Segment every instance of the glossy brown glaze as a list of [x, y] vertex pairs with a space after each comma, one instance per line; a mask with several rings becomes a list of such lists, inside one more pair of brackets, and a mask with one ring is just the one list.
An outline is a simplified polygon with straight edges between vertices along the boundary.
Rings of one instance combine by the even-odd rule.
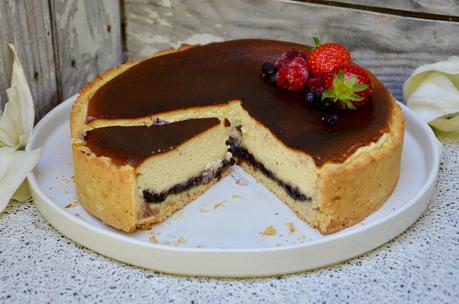
[[152, 155], [169, 151], [197, 135], [220, 123], [219, 119], [215, 118], [207, 118], [203, 119], [194, 119], [162, 125], [121, 127], [122, 126], [106, 127], [100, 128], [89, 131], [86, 135], [86, 144], [92, 152], [99, 156], [103, 156], [110, 157], [115, 164], [122, 165], [130, 165], [134, 167], [138, 166], [146, 159]]
[[326, 127], [321, 119], [322, 114], [317, 108], [305, 105], [300, 95], [268, 85], [261, 77], [261, 67], [264, 62], [272, 62], [288, 48], [296, 48], [308, 53], [308, 46], [285, 42], [253, 39], [255, 40], [237, 40], [196, 47], [183, 51], [149, 59], [138, 64], [111, 80], [97, 91], [90, 100], [87, 115], [96, 119], [111, 119], [143, 117], [148, 115], [196, 106], [222, 103], [234, 99], [241, 99], [243, 106], [252, 117], [271, 130], [273, 134], [287, 146], [311, 155], [318, 167], [329, 161], [336, 162], [343, 161], [358, 148], [376, 140], [388, 129], [388, 121], [393, 109], [393, 102], [390, 94], [378, 79], [371, 75], [374, 87], [374, 92], [368, 105], [356, 111], [341, 112], [338, 126], [331, 129]]

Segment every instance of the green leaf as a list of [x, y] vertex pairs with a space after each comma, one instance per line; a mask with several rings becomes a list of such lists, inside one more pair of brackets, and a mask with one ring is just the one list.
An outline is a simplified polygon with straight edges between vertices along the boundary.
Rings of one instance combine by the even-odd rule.
[[364, 99], [363, 97], [355, 94], [351, 94], [349, 98], [349, 100], [356, 101], [360, 101]]
[[357, 78], [356, 76], [352, 76], [346, 80], [346, 84], [348, 84], [348, 86], [352, 88], [355, 84], [357, 82]]
[[365, 84], [355, 84], [357, 85], [353, 86], [353, 92], [360, 92], [366, 90], [369, 86]]
[[332, 88], [335, 88], [339, 86], [340, 84], [340, 80], [339, 82], [338, 76], [335, 76], [333, 80], [332, 86], [333, 84]]
[[319, 38], [315, 37], [313, 37], [313, 40], [316, 48], [320, 47], [321, 43]]
[[333, 89], [329, 89], [325, 90], [322, 94], [322, 99], [331, 98], [336, 98], [336, 97], [335, 93]]
[[352, 110], [356, 110], [357, 108], [353, 105], [351, 101], [348, 101], [346, 104], [347, 108]]

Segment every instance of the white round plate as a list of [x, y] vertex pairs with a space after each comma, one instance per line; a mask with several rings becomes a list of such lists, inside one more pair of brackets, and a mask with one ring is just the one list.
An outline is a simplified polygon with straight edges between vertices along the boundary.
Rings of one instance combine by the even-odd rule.
[[[396, 189], [384, 205], [376, 212], [357, 225], [331, 235], [322, 235], [300, 220], [280, 201], [241, 169], [236, 166], [231, 175], [224, 178], [215, 186], [191, 204], [151, 230], [132, 233], [123, 233], [105, 225], [90, 215], [78, 204], [72, 179], [73, 173], [72, 159], [70, 146], [69, 113], [75, 96], [55, 108], [38, 123], [26, 149], [42, 148], [40, 161], [28, 178], [33, 198], [41, 214], [58, 230], [71, 239], [97, 252], [123, 262], [155, 270], [177, 274], [234, 277], [268, 276], [302, 271], [342, 261], [361, 254], [383, 244], [398, 235], [413, 223], [426, 208], [439, 167], [439, 150], [433, 132], [407, 108], [402, 105], [407, 124], [403, 151], [401, 175]], [[265, 230], [270, 226], [277, 231], [271, 235]]]

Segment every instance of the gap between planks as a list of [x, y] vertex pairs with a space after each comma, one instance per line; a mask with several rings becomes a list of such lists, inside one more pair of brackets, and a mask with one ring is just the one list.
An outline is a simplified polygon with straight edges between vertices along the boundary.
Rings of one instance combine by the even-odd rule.
[[360, 10], [373, 12], [392, 15], [422, 19], [443, 21], [452, 22], [459, 22], [459, 16], [452, 16], [439, 14], [420, 12], [416, 12], [404, 10], [383, 7], [379, 7], [366, 5], [343, 2], [323, 0], [279, 0], [280, 2], [301, 3], [317, 4], [320, 5], [338, 7], [343, 8]]

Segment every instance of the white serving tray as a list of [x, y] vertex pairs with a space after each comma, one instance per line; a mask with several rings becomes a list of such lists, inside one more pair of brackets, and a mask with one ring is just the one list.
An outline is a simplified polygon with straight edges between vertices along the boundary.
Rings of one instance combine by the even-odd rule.
[[[138, 231], [134, 233], [123, 233], [105, 225], [85, 211], [76, 200], [70, 144], [69, 113], [75, 96], [60, 104], [38, 123], [26, 149], [43, 148], [40, 161], [28, 178], [33, 198], [41, 214], [60, 232], [75, 241], [97, 252], [123, 262], [168, 273], [226, 277], [246, 277], [275, 275], [302, 271], [342, 261], [361, 254], [381, 245], [401, 233], [415, 221], [425, 209], [430, 197], [439, 166], [439, 151], [434, 134], [427, 125], [418, 120], [410, 110], [402, 105], [407, 124], [404, 145], [400, 180], [393, 194], [379, 210], [357, 225], [325, 237], [297, 218], [286, 206], [239, 167], [235, 167], [232, 174], [224, 178], [212, 189], [164, 222], [147, 231]], [[267, 235], [262, 232], [271, 225], [276, 231], [276, 235]]]

